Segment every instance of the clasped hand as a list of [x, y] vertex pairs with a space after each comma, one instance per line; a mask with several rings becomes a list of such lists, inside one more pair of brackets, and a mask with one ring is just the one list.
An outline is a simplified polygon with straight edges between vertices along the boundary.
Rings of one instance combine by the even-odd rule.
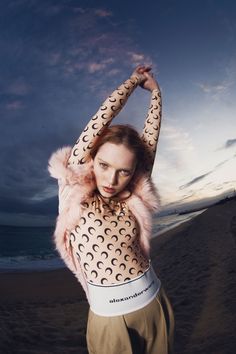
[[149, 66], [144, 66], [140, 65], [136, 67], [133, 73], [133, 75], [136, 75], [140, 77], [142, 81], [141, 81], [139, 85], [143, 88], [147, 90], [152, 91], [159, 88], [158, 84], [156, 80], [153, 76], [153, 74], [151, 71], [152, 68]]

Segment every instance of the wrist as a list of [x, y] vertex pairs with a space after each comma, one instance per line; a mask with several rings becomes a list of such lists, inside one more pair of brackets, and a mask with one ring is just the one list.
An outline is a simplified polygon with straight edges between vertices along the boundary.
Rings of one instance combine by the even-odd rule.
[[144, 80], [144, 79], [143, 75], [136, 73], [132, 73], [130, 77], [130, 79], [132, 79], [136, 81], [138, 85], [139, 84]]

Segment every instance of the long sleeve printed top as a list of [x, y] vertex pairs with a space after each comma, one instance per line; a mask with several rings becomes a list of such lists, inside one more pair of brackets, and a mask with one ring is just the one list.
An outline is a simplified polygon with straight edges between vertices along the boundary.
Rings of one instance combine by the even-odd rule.
[[[109, 96], [89, 122], [72, 149], [56, 154], [63, 166], [55, 171], [55, 158], [49, 161], [51, 175], [59, 180], [59, 213], [55, 235], [55, 239], [60, 237], [60, 241], [56, 240], [57, 247], [62, 257], [74, 273], [76, 273], [76, 263], [79, 268], [80, 275], [76, 274], [81, 283], [88, 282], [99, 284], [113, 284], [129, 280], [142, 274], [149, 267], [148, 246], [148, 239], [150, 231], [150, 210], [155, 209], [157, 202], [153, 193], [153, 187], [148, 176], [150, 176], [155, 156], [160, 129], [161, 119], [161, 95], [159, 89], [152, 90], [151, 100], [141, 137], [150, 153], [150, 159], [144, 180], [140, 182], [132, 196], [125, 194], [108, 199], [99, 194], [92, 182], [92, 162], [90, 153], [98, 138], [110, 124], [112, 120], [120, 111], [125, 104], [128, 98], [140, 82], [140, 76], [132, 75]], [[76, 183], [75, 173], [83, 175], [85, 169], [90, 171], [85, 177], [84, 181], [88, 181], [89, 192], [83, 191], [82, 183]], [[79, 204], [79, 213], [74, 212], [75, 207]], [[79, 199], [79, 194], [83, 194], [87, 196]], [[75, 267], [71, 266], [71, 259]], [[81, 282], [81, 273], [83, 278]]]

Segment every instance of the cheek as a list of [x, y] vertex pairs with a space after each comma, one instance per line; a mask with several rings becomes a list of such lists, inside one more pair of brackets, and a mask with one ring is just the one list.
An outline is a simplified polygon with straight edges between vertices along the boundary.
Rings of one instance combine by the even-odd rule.
[[123, 186], [127, 186], [128, 185], [132, 178], [133, 177], [129, 177], [127, 178], [122, 180], [121, 185]]

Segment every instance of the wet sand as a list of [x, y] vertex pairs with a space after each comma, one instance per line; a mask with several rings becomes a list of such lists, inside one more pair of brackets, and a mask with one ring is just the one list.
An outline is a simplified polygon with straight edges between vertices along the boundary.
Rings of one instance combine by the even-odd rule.
[[[195, 218], [163, 234], [152, 240], [152, 255], [153, 265], [172, 303], [175, 315], [176, 326], [175, 341], [175, 354], [234, 354], [236, 346], [236, 237], [236, 200], [234, 199], [210, 208]], [[0, 274], [1, 289], [0, 294], [0, 353], [7, 354], [53, 354], [83, 354], [87, 353], [85, 336], [88, 307], [83, 290], [68, 269], [61, 269], [56, 271]]]

